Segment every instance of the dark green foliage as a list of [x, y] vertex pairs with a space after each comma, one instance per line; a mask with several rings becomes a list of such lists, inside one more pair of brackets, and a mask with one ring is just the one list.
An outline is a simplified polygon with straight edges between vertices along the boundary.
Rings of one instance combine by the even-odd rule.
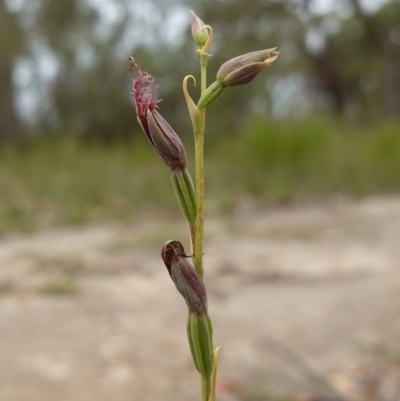
[[[289, 100], [280, 116], [291, 116], [300, 112], [305, 103], [307, 111], [334, 111], [339, 115], [350, 115], [358, 119], [376, 121], [386, 115], [399, 119], [400, 114], [399, 57], [400, 32], [398, 25], [400, 10], [399, 2], [389, 0], [371, 14], [364, 14], [362, 7], [357, 11], [358, 0], [345, 0], [354, 11], [344, 15], [333, 10], [320, 16], [309, 11], [306, 0], [297, 2], [260, 0], [249, 1], [171, 0], [160, 2], [149, 0], [146, 4], [153, 9], [152, 18], [142, 18], [135, 7], [139, 0], [114, 0], [114, 18], [105, 19], [102, 6], [85, 0], [56, 1], [50, 0], [29, 0], [19, 9], [10, 10], [5, 7], [5, 0], [0, 0], [0, 78], [3, 90], [0, 96], [0, 136], [11, 137], [23, 128], [40, 132], [68, 131], [108, 143], [130, 138], [136, 126], [133, 106], [130, 99], [131, 83], [128, 71], [128, 57], [133, 56], [145, 70], [157, 77], [162, 113], [182, 138], [191, 130], [182, 96], [182, 79], [187, 74], [196, 72], [196, 60], [189, 31], [190, 14], [187, 12], [187, 30], [176, 36], [174, 44], [170, 39], [171, 30], [169, 21], [178, 15], [177, 11], [193, 8], [202, 19], [213, 27], [216, 34], [207, 81], [212, 83], [221, 64], [232, 57], [251, 51], [277, 46], [281, 54], [279, 61], [248, 85], [222, 94], [210, 109], [208, 126], [219, 124], [222, 130], [233, 131], [256, 111], [271, 114], [282, 104], [282, 96]], [[16, 117], [15, 96], [16, 82], [22, 91], [38, 90], [36, 122], [23, 125]], [[46, 64], [49, 54], [57, 65], [55, 75], [47, 82], [38, 71], [38, 66]], [[12, 76], [22, 57], [33, 75], [28, 83], [23, 84], [22, 76]], [[321, 40], [320, 49], [312, 49], [308, 39], [312, 33]], [[215, 109], [226, 111], [230, 117], [216, 122]], [[292, 97], [284, 91], [294, 83], [298, 94]], [[198, 86], [190, 91], [197, 102]]]

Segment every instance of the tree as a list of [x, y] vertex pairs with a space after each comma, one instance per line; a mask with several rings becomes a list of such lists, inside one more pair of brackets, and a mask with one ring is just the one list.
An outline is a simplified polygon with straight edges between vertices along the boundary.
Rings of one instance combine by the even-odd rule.
[[0, 138], [15, 138], [20, 133], [20, 125], [15, 110], [14, 86], [13, 81], [13, 69], [16, 58], [22, 49], [22, 33], [13, 15], [8, 10], [5, 4], [5, 0], [0, 0], [0, 89]]
[[[0, 129], [3, 136], [15, 136], [19, 129], [15, 108], [12, 74], [18, 55], [23, 54], [38, 71], [34, 81], [37, 87], [36, 126], [40, 132], [58, 130], [111, 141], [120, 138], [129, 138], [136, 127], [132, 102], [129, 95], [131, 85], [127, 58], [133, 55], [143, 69], [159, 78], [159, 97], [165, 99], [161, 104], [163, 114], [173, 126], [180, 126], [180, 135], [188, 131], [190, 123], [184, 103], [177, 100], [182, 96], [181, 82], [184, 76], [196, 70], [197, 61], [190, 35], [188, 9], [193, 8], [216, 32], [207, 82], [212, 82], [220, 65], [229, 58], [251, 51], [277, 46], [281, 53], [279, 60], [256, 81], [244, 87], [245, 93], [231, 88], [218, 99], [220, 113], [216, 115], [211, 107], [209, 117], [215, 119], [212, 125], [219, 131], [233, 132], [253, 112], [279, 116], [293, 116], [301, 110], [309, 111], [328, 110], [340, 115], [353, 114], [359, 117], [388, 115], [400, 117], [400, 3], [390, 0], [373, 14], [367, 14], [356, 0], [342, 0], [353, 6], [353, 14], [345, 16], [335, 9], [321, 15], [312, 11], [313, 0], [254, 0], [246, 2], [238, 0], [180, 0], [146, 0], [147, 19], [142, 16], [143, 0], [73, 0], [65, 1], [43, 0], [22, 0], [23, 6], [13, 14], [5, 6], [5, 0], [0, 0], [0, 79], [1, 89]], [[46, 80], [38, 67], [48, 54], [56, 65], [53, 75]], [[169, 39], [173, 31], [183, 31], [172, 22], [183, 13], [187, 13], [186, 31]], [[323, 39], [317, 51], [309, 46], [308, 39], [313, 31]], [[110, 16], [101, 9], [105, 4], [113, 10]], [[199, 88], [189, 89], [196, 100]]]

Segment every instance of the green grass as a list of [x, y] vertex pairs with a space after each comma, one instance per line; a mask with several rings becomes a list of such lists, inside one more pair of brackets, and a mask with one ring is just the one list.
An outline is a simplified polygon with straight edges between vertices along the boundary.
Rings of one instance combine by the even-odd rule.
[[12, 230], [31, 230], [66, 224], [79, 225], [92, 221], [103, 221], [112, 219], [129, 220], [139, 212], [155, 209], [160, 205], [170, 206], [174, 203], [173, 195], [169, 189], [169, 174], [144, 141], [107, 148], [99, 145], [88, 146], [73, 140], [63, 139], [41, 139], [27, 144], [20, 148], [7, 148], [0, 152], [0, 233]]
[[42, 283], [37, 287], [37, 292], [42, 295], [59, 296], [71, 296], [79, 294], [79, 289], [78, 285], [76, 281], [70, 277], [61, 275], [59, 277], [48, 279]]
[[[374, 127], [363, 128], [341, 126], [328, 120], [314, 120], [296, 123], [282, 123], [267, 122], [260, 119], [254, 121], [246, 127], [242, 135], [229, 141], [226, 147], [218, 147], [211, 162], [211, 172], [207, 177], [213, 193], [217, 193], [220, 188], [226, 193], [227, 206], [243, 194], [249, 194], [257, 200], [271, 202], [280, 202], [295, 199], [326, 197], [333, 193], [341, 193], [353, 196], [363, 196], [379, 193], [388, 193], [400, 190], [400, 124], [387, 122]], [[214, 175], [215, 170], [219, 170], [219, 175]]]
[[[275, 122], [259, 118], [252, 121], [236, 135], [207, 132], [206, 145], [206, 187], [208, 205], [216, 205], [219, 210], [229, 211], [245, 196], [260, 204], [308, 198], [315, 199], [323, 198], [333, 193], [342, 193], [354, 196], [400, 191], [400, 124], [384, 122], [374, 126], [357, 127], [336, 123], [330, 120], [318, 119], [301, 122]], [[17, 147], [4, 146], [0, 151], [0, 232], [35, 230], [60, 225], [79, 225], [91, 222], [117, 220], [127, 222], [144, 213], [179, 214], [170, 183], [169, 171], [141, 135], [130, 143], [108, 146], [82, 143], [66, 136], [31, 140]], [[192, 166], [191, 137], [185, 139], [189, 159]]]

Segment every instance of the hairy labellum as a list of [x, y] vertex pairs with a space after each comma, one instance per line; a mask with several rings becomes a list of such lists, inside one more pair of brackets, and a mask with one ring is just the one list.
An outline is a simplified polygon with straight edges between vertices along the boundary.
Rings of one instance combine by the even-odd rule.
[[172, 128], [156, 109], [159, 102], [154, 93], [154, 76], [142, 72], [132, 57], [130, 59], [131, 63], [131, 67], [136, 67], [137, 72], [136, 76], [133, 80], [133, 87], [132, 94], [135, 104], [138, 121], [151, 145], [160, 155], [166, 165], [175, 170], [183, 170], [186, 166], [186, 153], [182, 141]]

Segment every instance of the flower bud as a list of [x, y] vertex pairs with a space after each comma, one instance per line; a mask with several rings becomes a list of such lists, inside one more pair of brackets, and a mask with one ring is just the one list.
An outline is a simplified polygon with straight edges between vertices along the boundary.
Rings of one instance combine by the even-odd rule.
[[154, 93], [154, 77], [146, 73], [143, 73], [132, 58], [131, 63], [137, 68], [137, 74], [133, 81], [133, 87], [132, 94], [135, 104], [138, 121], [150, 143], [162, 158], [165, 164], [169, 166], [172, 170], [182, 170], [186, 168], [186, 153], [182, 141], [172, 128], [156, 109], [159, 102]]
[[155, 110], [151, 111], [149, 108], [147, 111], [147, 118], [149, 133], [148, 139], [149, 137], [150, 142], [164, 160], [165, 164], [169, 166], [173, 170], [183, 171], [186, 167], [186, 153], [182, 141], [164, 118]]
[[225, 87], [243, 85], [248, 83], [254, 79], [261, 71], [273, 63], [277, 59], [279, 52], [275, 51], [275, 48], [252, 52], [236, 57], [224, 63], [220, 68], [217, 74], [216, 81], [208, 87], [199, 100], [197, 106], [199, 110], [204, 108], [211, 103], [214, 99], [218, 97]]
[[205, 313], [207, 310], [207, 293], [203, 282], [198, 274], [188, 261], [182, 244], [178, 241], [169, 241], [162, 247], [162, 258], [177, 289], [185, 300], [190, 313], [199, 315]]
[[252, 52], [236, 57], [224, 63], [220, 68], [217, 74], [217, 81], [220, 81], [224, 87], [241, 85], [246, 84], [252, 80], [264, 69], [272, 64], [272, 62], [276, 60], [279, 54], [275, 48], [270, 49]]
[[162, 248], [162, 258], [176, 287], [184, 298], [188, 307], [189, 315], [188, 314], [187, 330], [188, 340], [193, 360], [196, 368], [202, 376], [207, 387], [207, 394], [211, 391], [211, 379], [213, 355], [212, 324], [207, 312], [207, 296], [205, 287], [203, 281], [195, 270], [187, 260], [187, 256], [182, 245], [179, 241], [167, 241]]
[[191, 33], [194, 40], [194, 41], [198, 47], [203, 47], [206, 43], [208, 39], [209, 35], [208, 29], [207, 28], [202, 20], [192, 11], [190, 11], [191, 15], [192, 15], [191, 20]]

